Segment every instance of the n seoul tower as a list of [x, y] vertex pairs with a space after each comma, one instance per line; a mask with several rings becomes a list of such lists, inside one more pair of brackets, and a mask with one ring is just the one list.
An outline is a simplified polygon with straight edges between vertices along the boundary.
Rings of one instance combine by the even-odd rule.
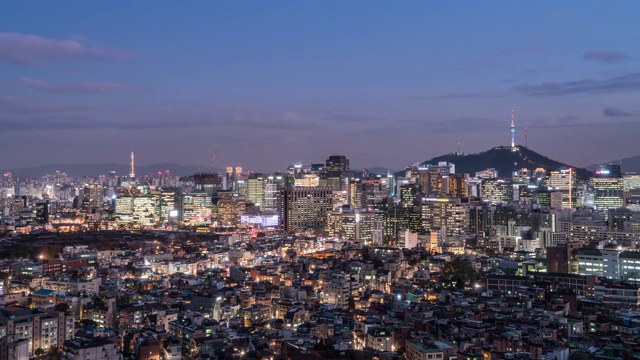
[[511, 125], [510, 129], [511, 135], [511, 147], [515, 152], [515, 125], [514, 110], [512, 110], [511, 119]]

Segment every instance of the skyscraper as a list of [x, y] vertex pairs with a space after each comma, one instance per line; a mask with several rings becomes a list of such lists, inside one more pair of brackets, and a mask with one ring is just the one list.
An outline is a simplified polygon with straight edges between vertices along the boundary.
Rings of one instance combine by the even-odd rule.
[[293, 187], [282, 190], [281, 195], [280, 217], [281, 227], [285, 232], [293, 232], [309, 230], [317, 230], [324, 229], [325, 213], [332, 210], [332, 196], [333, 190], [329, 187]]
[[350, 168], [349, 167], [349, 161], [345, 155], [331, 155], [326, 161], [326, 165], [325, 169], [327, 173], [332, 174], [349, 172]]
[[134, 153], [132, 150], [131, 155], [130, 168], [130, 172], [129, 176], [132, 178], [135, 178], [135, 166], [134, 157]]
[[84, 186], [83, 193], [82, 206], [83, 210], [87, 213], [91, 213], [101, 209], [103, 204], [103, 188], [101, 184], [90, 184]]
[[590, 180], [594, 195], [594, 205], [597, 210], [601, 210], [605, 212], [605, 219], [608, 219], [608, 210], [620, 208], [624, 206], [624, 180], [622, 176], [620, 165], [606, 165], [595, 171], [594, 175]]
[[572, 168], [565, 169], [550, 171], [548, 175], [548, 187], [551, 189], [560, 191], [563, 195], [562, 202], [562, 208], [570, 209], [576, 206], [576, 177]]

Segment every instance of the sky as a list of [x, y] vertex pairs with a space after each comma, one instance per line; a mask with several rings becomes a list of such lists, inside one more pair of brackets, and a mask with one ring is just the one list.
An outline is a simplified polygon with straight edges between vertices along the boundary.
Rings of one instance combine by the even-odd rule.
[[217, 166], [239, 166], [256, 171], [280, 171], [290, 164], [323, 162], [329, 154], [347, 154], [354, 169], [377, 166], [400, 170], [407, 164], [456, 151], [474, 153], [510, 143], [510, 111], [515, 110], [517, 144], [524, 144], [526, 128], [528, 147], [556, 160], [581, 167], [640, 154], [640, 26], [638, 1], [329, 1], [5, 1], [0, 8], [0, 169], [49, 164], [128, 163], [130, 151], [135, 151], [137, 164], [173, 162], [185, 165], [210, 165], [215, 152]]

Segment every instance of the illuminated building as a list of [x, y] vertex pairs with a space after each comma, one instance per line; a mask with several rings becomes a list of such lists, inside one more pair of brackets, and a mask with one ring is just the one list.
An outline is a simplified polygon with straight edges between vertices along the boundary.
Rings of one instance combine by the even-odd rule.
[[376, 214], [367, 212], [360, 212], [356, 210], [349, 209], [347, 210], [327, 212], [325, 224], [325, 231], [329, 237], [336, 237], [347, 240], [351, 240], [364, 243], [366, 245], [370, 244], [373, 239], [373, 228]]
[[322, 299], [325, 304], [333, 305], [337, 308], [342, 309], [348, 308], [351, 289], [350, 275], [342, 273], [333, 273], [331, 278], [327, 279], [323, 282], [323, 295]]
[[301, 175], [296, 177], [295, 179], [294, 186], [297, 187], [318, 187], [320, 184], [320, 176], [317, 174], [303, 174]]
[[171, 223], [178, 220], [179, 214], [178, 210], [176, 206], [176, 198], [178, 195], [175, 191], [163, 190], [160, 195], [161, 197], [161, 216], [162, 222], [167, 223], [167, 222]]
[[328, 187], [293, 187], [281, 190], [281, 199], [280, 214], [281, 228], [286, 232], [293, 232], [309, 230], [320, 230], [324, 228], [325, 213], [332, 210], [331, 196], [332, 198], [332, 189]]
[[145, 227], [150, 227], [160, 223], [161, 215], [160, 194], [149, 194], [151, 195], [127, 196], [122, 196], [115, 199], [115, 210], [114, 215], [116, 224], [120, 226]]
[[339, 177], [343, 173], [350, 172], [349, 161], [345, 155], [332, 155], [325, 161], [325, 171], [330, 174], [337, 174]]
[[246, 207], [246, 202], [244, 199], [240, 199], [236, 197], [231, 197], [229, 198], [225, 198], [217, 199], [217, 214], [216, 214], [219, 226], [238, 226], [241, 222], [241, 216], [245, 213]]
[[420, 189], [419, 185], [415, 184], [406, 184], [401, 186], [400, 191], [400, 196], [402, 207], [407, 208], [411, 208], [417, 205], [419, 205], [420, 201]]
[[264, 186], [264, 192], [263, 203], [261, 207], [262, 211], [274, 212], [278, 212], [279, 202], [279, 197], [280, 195], [278, 181], [282, 182], [282, 176], [269, 176], [268, 181]]
[[345, 190], [340, 190], [342, 191], [333, 191], [332, 196], [332, 210], [335, 211], [339, 211], [344, 206], [349, 204], [349, 192]]
[[562, 208], [570, 209], [576, 206], [577, 203], [576, 178], [573, 168], [554, 171], [550, 171], [548, 177], [548, 188], [559, 191], [563, 194], [562, 201]]
[[468, 174], [450, 174], [444, 178], [447, 190], [446, 193], [448, 195], [460, 198], [467, 197], [468, 195]]
[[422, 201], [422, 228], [427, 231], [435, 228], [444, 229], [447, 236], [463, 236], [470, 233], [470, 207], [469, 203], [462, 203], [460, 199], [442, 198], [424, 198]]
[[638, 194], [640, 194], [640, 174], [634, 174], [626, 174], [623, 176], [624, 182], [624, 189], [625, 193]]
[[595, 176], [590, 179], [590, 181], [594, 194], [594, 205], [597, 210], [601, 210], [605, 212], [605, 216], [608, 216], [607, 210], [612, 209], [616, 209], [624, 206], [624, 179], [621, 175], [620, 165], [608, 165], [595, 171]]
[[518, 171], [514, 172], [513, 177], [512, 175], [512, 180], [514, 184], [524, 184], [526, 185], [530, 183], [531, 177], [532, 175], [530, 170], [525, 168], [523, 168]]
[[36, 222], [40, 224], [45, 224], [49, 223], [49, 216], [51, 215], [52, 211], [52, 206], [50, 200], [40, 202], [36, 203]]
[[488, 178], [482, 180], [481, 184], [480, 195], [483, 199], [489, 200], [491, 204], [509, 203], [513, 201], [513, 188], [511, 180], [505, 180], [494, 178]]
[[247, 200], [255, 205], [258, 209], [262, 209], [264, 199], [266, 182], [264, 178], [261, 174], [252, 174], [247, 181]]
[[209, 195], [214, 195], [218, 191], [223, 189], [223, 181], [222, 177], [218, 174], [212, 173], [195, 173], [194, 176], [194, 192], [200, 192], [205, 193]]
[[130, 172], [129, 177], [131, 178], [135, 178], [135, 166], [134, 157], [134, 153], [132, 150], [131, 155], [130, 168]]
[[445, 192], [444, 188], [443, 169], [439, 168], [427, 168], [425, 169], [419, 169], [418, 172], [417, 182], [420, 188], [421, 192], [425, 195], [432, 196], [443, 195]]
[[272, 213], [266, 213], [262, 214], [245, 214], [241, 215], [241, 223], [244, 224], [255, 225], [264, 228], [277, 228], [280, 224], [279, 218], [278, 214]]
[[82, 206], [83, 210], [87, 213], [92, 213], [96, 211], [101, 209], [103, 204], [103, 188], [101, 184], [90, 184], [84, 186], [83, 193]]
[[178, 211], [179, 217], [179, 221], [189, 225], [204, 225], [211, 224], [212, 210], [212, 197], [205, 193], [201, 194], [192, 193], [194, 194], [181, 194], [179, 197], [179, 207]]
[[418, 246], [419, 243], [418, 238], [418, 234], [410, 231], [409, 229], [400, 229], [398, 237], [398, 247], [408, 249], [413, 249]]

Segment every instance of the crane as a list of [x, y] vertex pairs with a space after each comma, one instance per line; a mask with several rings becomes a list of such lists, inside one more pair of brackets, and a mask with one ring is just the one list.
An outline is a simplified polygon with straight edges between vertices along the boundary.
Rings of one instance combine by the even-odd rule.
[[214, 166], [221, 162], [218, 160], [217, 159], [217, 149], [214, 151], [213, 158], [210, 164], [209, 171], [210, 173], [214, 173]]

